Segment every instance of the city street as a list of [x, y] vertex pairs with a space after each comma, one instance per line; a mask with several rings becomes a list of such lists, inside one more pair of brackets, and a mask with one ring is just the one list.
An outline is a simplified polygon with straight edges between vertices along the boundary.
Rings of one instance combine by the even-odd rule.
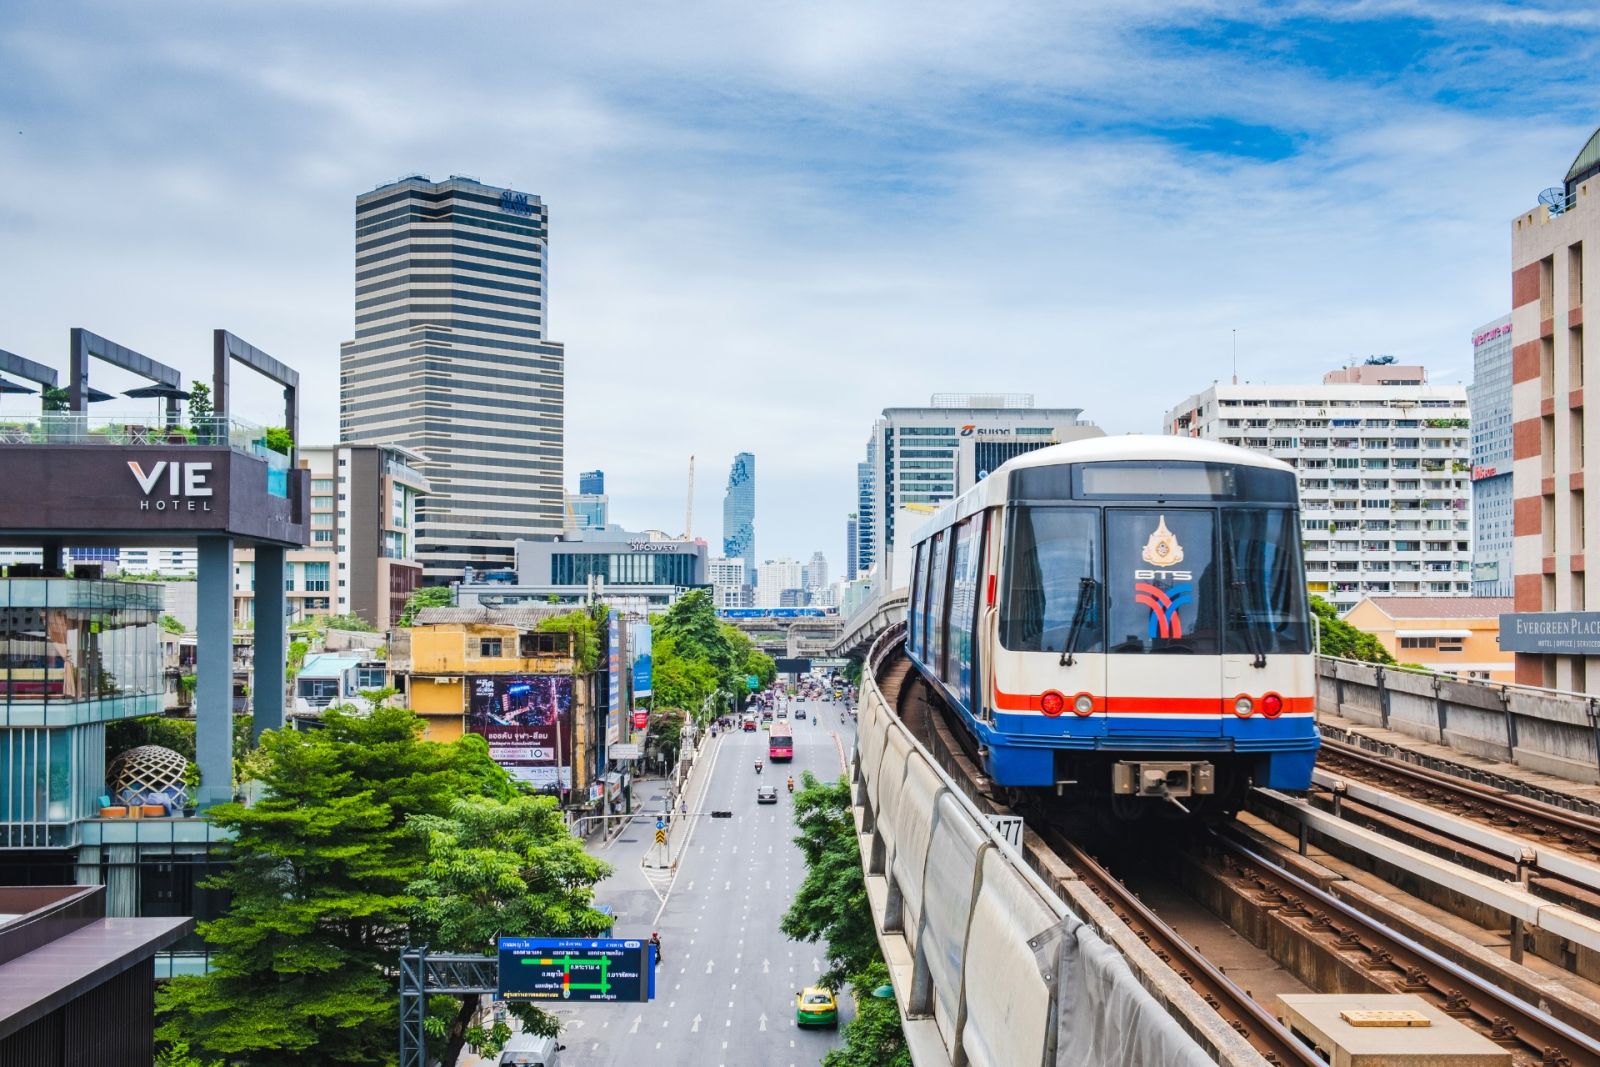
[[[633, 822], [604, 856], [618, 872], [599, 887], [599, 900], [617, 909], [617, 936], [661, 934], [664, 949], [655, 1001], [646, 1005], [578, 1005], [558, 1010], [567, 1024], [562, 1038], [572, 1062], [579, 1065], [777, 1067], [815, 1063], [839, 1041], [836, 1032], [800, 1030], [794, 1024], [794, 994], [822, 971], [821, 946], [790, 942], [777, 927], [804, 875], [804, 862], [794, 846], [790, 799], [783, 780], [806, 769], [824, 778], [838, 777], [853, 740], [853, 724], [847, 715], [839, 722], [839, 703], [805, 703], [807, 721], [794, 723], [795, 760], [754, 773], [754, 760], [766, 759], [767, 731], [735, 732], [713, 741], [702, 758], [708, 767], [691, 787], [690, 810], [732, 809], [732, 820], [697, 818], [689, 828], [674, 827], [674, 848], [684, 848], [675, 881], [646, 876], [638, 865], [653, 843], [654, 821], [645, 818]], [[779, 804], [756, 806], [757, 784], [777, 785]], [[854, 1014], [847, 996], [841, 998], [841, 1024]], [[677, 842], [678, 833], [688, 834], [686, 847]]]

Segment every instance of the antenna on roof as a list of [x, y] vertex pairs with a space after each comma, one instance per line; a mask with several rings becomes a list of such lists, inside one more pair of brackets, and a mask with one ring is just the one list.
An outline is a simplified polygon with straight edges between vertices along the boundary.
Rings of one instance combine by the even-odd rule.
[[1232, 384], [1238, 385], [1237, 370], [1237, 328], [1231, 329], [1232, 339]]
[[1546, 206], [1551, 216], [1559, 215], [1565, 211], [1569, 205], [1565, 186], [1548, 187], [1538, 195], [1538, 202]]

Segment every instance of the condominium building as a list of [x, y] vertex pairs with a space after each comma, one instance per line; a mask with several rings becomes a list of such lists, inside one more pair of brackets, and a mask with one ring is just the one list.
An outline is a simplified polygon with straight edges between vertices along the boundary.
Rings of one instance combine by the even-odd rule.
[[867, 441], [865, 459], [856, 465], [857, 481], [857, 499], [856, 526], [853, 539], [855, 543], [855, 566], [846, 577], [851, 581], [872, 570], [877, 558], [874, 545], [876, 510], [876, 476], [879, 452], [878, 438], [876, 432]]
[[1501, 645], [1517, 652], [1516, 681], [1581, 692], [1600, 686], [1600, 638], [1593, 637], [1596, 616], [1574, 617], [1571, 613], [1600, 611], [1600, 587], [1592, 596], [1587, 589], [1588, 528], [1600, 521], [1600, 501], [1589, 503], [1585, 490], [1585, 458], [1590, 424], [1585, 403], [1585, 384], [1592, 366], [1600, 375], [1600, 350], [1586, 345], [1584, 291], [1587, 251], [1600, 247], [1600, 132], [1595, 131], [1575, 158], [1561, 184], [1540, 194], [1538, 205], [1513, 219], [1511, 264], [1513, 549], [1514, 594], [1517, 625], [1502, 628]]
[[1474, 374], [1468, 389], [1472, 446], [1473, 555], [1473, 593], [1480, 597], [1510, 597], [1513, 592], [1513, 535], [1511, 364], [1511, 319], [1508, 314], [1472, 331]]
[[707, 578], [712, 587], [716, 608], [720, 610], [752, 607], [749, 583], [746, 578], [745, 563], [742, 558], [716, 557], [709, 560], [707, 566]]
[[1465, 387], [1428, 385], [1422, 366], [1374, 362], [1329, 372], [1321, 385], [1217, 384], [1184, 400], [1164, 416], [1166, 433], [1215, 440], [1267, 453], [1295, 467], [1299, 475], [1305, 556], [1309, 589], [1346, 611], [1366, 595], [1470, 596], [1472, 548], [1470, 469], [1470, 425]]
[[858, 466], [859, 520], [865, 533], [858, 563], [863, 570], [884, 562], [896, 543], [896, 514], [907, 506], [929, 511], [964, 492], [1009, 459], [1048, 445], [1104, 435], [1101, 429], [1080, 419], [1082, 408], [1037, 408], [1031, 394], [935, 394], [927, 407], [886, 407], [869, 435], [865, 463]]
[[731, 466], [725, 494], [723, 512], [723, 555], [728, 558], [740, 558], [744, 561], [746, 580], [756, 579], [754, 531], [755, 503], [755, 456], [748, 452], [742, 452], [736, 455]]
[[756, 582], [754, 606], [758, 608], [772, 608], [804, 605], [804, 566], [797, 561], [785, 559], [776, 561], [768, 561], [760, 565]]
[[356, 203], [356, 335], [341, 346], [341, 437], [346, 442], [396, 443], [420, 455], [419, 468], [434, 490], [417, 512], [416, 553], [429, 584], [458, 580], [468, 565], [480, 570], [511, 566], [516, 538], [560, 534], [564, 524], [564, 348], [546, 339], [546, 208], [537, 196], [456, 176], [438, 184], [414, 175], [360, 196]]
[[826, 558], [820, 550], [814, 553], [803, 569], [803, 586], [808, 594], [818, 594], [828, 586], [828, 567]]
[[[342, 445], [299, 448], [299, 460], [311, 475], [311, 545], [288, 551], [284, 577], [287, 608], [290, 623], [321, 615], [355, 614], [380, 630], [390, 628], [399, 617], [410, 594], [421, 584], [422, 569], [413, 556], [417, 505], [431, 488], [418, 469], [422, 457], [396, 445]], [[249, 625], [254, 616], [254, 557], [248, 548], [235, 551], [235, 623]]]
[[859, 567], [859, 521], [857, 512], [851, 512], [846, 519], [846, 544], [844, 581], [852, 580], [857, 576]]

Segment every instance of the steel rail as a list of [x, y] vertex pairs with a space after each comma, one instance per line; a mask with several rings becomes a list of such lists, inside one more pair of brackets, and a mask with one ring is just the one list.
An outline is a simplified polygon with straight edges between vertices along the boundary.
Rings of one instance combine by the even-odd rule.
[[1325, 1063], [1313, 1050], [1293, 1036], [1289, 1029], [1204, 956], [1096, 860], [1052, 826], [1042, 826], [1035, 831], [1075, 871], [1162, 960], [1195, 989], [1210, 1006], [1270, 1063], [1284, 1067], [1295, 1064], [1307, 1067], [1325, 1067]]
[[1208, 830], [1209, 837], [1223, 850], [1244, 858], [1302, 898], [1358, 927], [1376, 940], [1385, 942], [1393, 964], [1400, 969], [1416, 968], [1455, 984], [1455, 990], [1439, 990], [1459, 1004], [1446, 1010], [1467, 1009], [1492, 1029], [1504, 1031], [1504, 1022], [1513, 1025], [1515, 1040], [1549, 1063], [1560, 1063], [1563, 1055], [1572, 1063], [1600, 1063], [1600, 1042], [1458, 965], [1385, 924], [1379, 918], [1357, 908], [1258, 852], [1253, 846], [1216, 830]]
[[1600, 851], [1600, 820], [1555, 806], [1441, 772], [1373, 754], [1353, 745], [1324, 737], [1318, 765], [1333, 773], [1345, 773], [1326, 763], [1354, 764], [1377, 775], [1390, 775], [1424, 787], [1435, 788], [1455, 796], [1464, 802], [1476, 802], [1543, 823], [1552, 835], [1571, 834], [1580, 837], [1580, 844], [1563, 841], [1570, 851]]

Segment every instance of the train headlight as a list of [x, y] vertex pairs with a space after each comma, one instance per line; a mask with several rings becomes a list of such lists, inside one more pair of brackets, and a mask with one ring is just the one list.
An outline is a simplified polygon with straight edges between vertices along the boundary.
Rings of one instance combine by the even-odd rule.
[[1045, 715], [1052, 717], [1061, 715], [1065, 709], [1066, 705], [1065, 697], [1059, 692], [1051, 690], [1044, 693], [1041, 698], [1041, 709]]
[[1079, 693], [1074, 700], [1074, 710], [1077, 715], [1082, 716], [1086, 716], [1092, 713], [1094, 709], [1094, 702], [1092, 697], [1086, 693]]
[[1234, 710], [1235, 714], [1242, 718], [1250, 716], [1254, 710], [1254, 702], [1248, 695], [1241, 695], [1235, 698], [1234, 705]]
[[1262, 700], [1262, 712], [1268, 718], [1277, 718], [1283, 710], [1283, 700], [1277, 693], [1267, 693]]

